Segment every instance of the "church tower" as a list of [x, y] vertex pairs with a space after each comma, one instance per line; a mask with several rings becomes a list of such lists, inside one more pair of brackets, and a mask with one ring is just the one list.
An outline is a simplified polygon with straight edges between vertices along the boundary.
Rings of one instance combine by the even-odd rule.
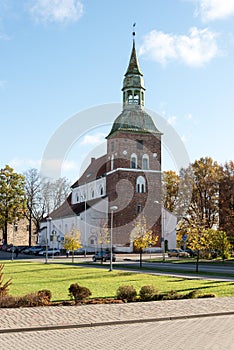
[[141, 213], [146, 217], [147, 226], [153, 230], [154, 234], [159, 236], [158, 245], [160, 245], [161, 225], [161, 137], [162, 133], [157, 129], [150, 115], [144, 111], [145, 101], [145, 90], [143, 76], [139, 66], [135, 45], [135, 33], [133, 33], [133, 44], [129, 64], [124, 78], [122, 91], [123, 95], [123, 109], [121, 113], [115, 120], [111, 130], [107, 137], [107, 161], [106, 184], [106, 193], [108, 197], [109, 207], [109, 214], [114, 205], [116, 210], [113, 214], [113, 244], [116, 245], [130, 244], [130, 234], [134, 227], [134, 222]]

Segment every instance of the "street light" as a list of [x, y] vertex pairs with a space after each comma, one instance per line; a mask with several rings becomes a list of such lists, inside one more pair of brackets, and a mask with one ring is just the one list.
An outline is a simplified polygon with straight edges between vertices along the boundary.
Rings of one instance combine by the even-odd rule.
[[165, 215], [162, 203], [158, 201], [155, 201], [153, 202], [159, 205], [160, 205], [161, 213], [161, 243], [163, 259], [163, 262], [165, 262], [165, 239], [164, 235], [165, 225]]
[[53, 260], [54, 258], [54, 244], [56, 240], [57, 236], [57, 232], [54, 230], [53, 229], [52, 234], [53, 245], [52, 250], [53, 248], [52, 255]]
[[113, 246], [112, 242], [113, 236], [113, 215], [114, 211], [118, 210], [118, 207], [116, 206], [112, 206], [111, 208], [110, 206], [111, 215], [111, 219], [110, 234], [110, 267], [109, 271], [112, 271], [112, 265], [113, 253], [112, 248], [113, 250], [112, 244]]
[[[45, 261], [46, 265], [48, 262], [48, 233], [49, 231], [49, 235], [50, 237], [51, 224], [52, 218], [50, 217], [48, 217], [46, 218], [47, 222], [46, 237], [46, 248]], [[49, 226], [49, 230], [48, 228]]]

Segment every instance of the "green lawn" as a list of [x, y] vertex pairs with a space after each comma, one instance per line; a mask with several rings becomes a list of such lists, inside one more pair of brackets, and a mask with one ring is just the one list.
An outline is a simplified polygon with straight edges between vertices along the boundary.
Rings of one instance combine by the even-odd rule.
[[52, 291], [52, 300], [64, 300], [69, 299], [68, 294], [68, 289], [71, 283], [78, 283], [89, 288], [92, 293], [92, 297], [111, 297], [115, 296], [117, 288], [121, 285], [129, 284], [134, 286], [138, 292], [142, 285], [153, 284], [160, 292], [174, 290], [183, 293], [187, 293], [192, 290], [198, 289], [201, 293], [214, 293], [218, 296], [234, 296], [234, 282], [226, 282], [206, 280], [197, 280], [178, 278], [167, 276], [155, 276], [147, 274], [136, 273], [132, 273], [121, 271], [115, 271], [109, 272], [107, 267], [106, 269], [98, 268], [90, 268], [78, 266], [66, 263], [55, 263], [45, 264], [36, 262], [16, 261], [1, 261], [4, 265], [4, 281], [12, 277], [13, 282], [10, 288], [10, 294], [15, 295], [21, 295], [42, 289], [48, 289]]

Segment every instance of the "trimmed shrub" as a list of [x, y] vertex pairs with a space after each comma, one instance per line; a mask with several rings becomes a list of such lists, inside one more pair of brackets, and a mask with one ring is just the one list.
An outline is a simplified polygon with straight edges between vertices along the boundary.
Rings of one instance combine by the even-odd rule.
[[37, 293], [39, 297], [43, 303], [44, 304], [49, 304], [51, 301], [52, 296], [52, 292], [49, 290], [46, 289], [44, 290], [37, 291], [39, 292]]
[[196, 290], [192, 290], [192, 291], [184, 295], [184, 298], [187, 299], [194, 299], [199, 297], [199, 292]]
[[0, 300], [0, 308], [11, 308], [24, 307], [28, 307], [45, 306], [50, 305], [51, 293], [49, 290], [43, 290], [34, 293], [30, 293], [20, 297], [15, 297], [8, 295], [3, 296]]
[[19, 299], [18, 297], [14, 297], [10, 295], [6, 295], [1, 298], [0, 299], [0, 308], [13, 308], [18, 307], [18, 299]]
[[116, 294], [117, 298], [124, 301], [131, 302], [136, 300], [137, 293], [135, 288], [131, 285], [123, 285], [118, 288]]
[[142, 287], [141, 288], [139, 293], [141, 301], [151, 301], [156, 299], [156, 295], [158, 294], [158, 290], [155, 287], [151, 285], [146, 285]]
[[76, 302], [82, 301], [88, 298], [92, 294], [90, 290], [86, 287], [80, 286], [79, 284], [75, 283], [76, 284], [71, 284], [68, 290], [69, 290], [69, 295], [70, 297], [75, 299], [75, 303]]
[[173, 300], [182, 299], [183, 297], [183, 295], [173, 290], [170, 291], [162, 295], [162, 300]]
[[208, 293], [206, 294], [198, 295], [198, 298], [213, 298], [217, 296], [213, 293]]

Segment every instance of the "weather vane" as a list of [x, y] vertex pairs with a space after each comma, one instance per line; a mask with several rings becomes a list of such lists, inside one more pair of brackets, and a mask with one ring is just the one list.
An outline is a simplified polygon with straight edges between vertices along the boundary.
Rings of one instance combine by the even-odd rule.
[[135, 36], [136, 32], [135, 34], [135, 29], [136, 23], [133, 23], [133, 30], [132, 34], [134, 38]]

